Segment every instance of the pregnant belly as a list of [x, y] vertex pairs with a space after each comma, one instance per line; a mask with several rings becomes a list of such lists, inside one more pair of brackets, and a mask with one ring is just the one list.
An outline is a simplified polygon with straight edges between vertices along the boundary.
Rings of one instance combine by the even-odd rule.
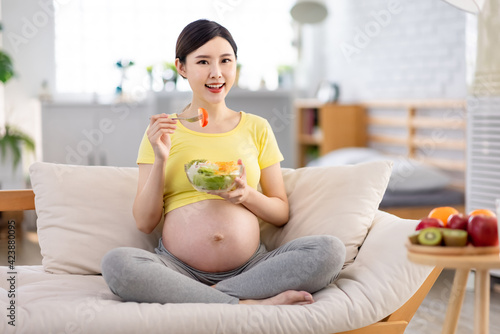
[[223, 200], [206, 200], [178, 208], [166, 214], [162, 237], [164, 246], [172, 254], [190, 266], [199, 270], [209, 272], [218, 272], [227, 271], [238, 267], [245, 263], [255, 252], [260, 242], [260, 232], [257, 217], [241, 205], [235, 205]]

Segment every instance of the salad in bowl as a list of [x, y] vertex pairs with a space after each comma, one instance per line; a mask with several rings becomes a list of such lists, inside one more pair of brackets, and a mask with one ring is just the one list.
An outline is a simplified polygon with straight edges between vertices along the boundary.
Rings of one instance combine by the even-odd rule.
[[242, 165], [239, 165], [236, 161], [220, 162], [213, 162], [203, 159], [199, 159], [197, 160], [193, 160], [186, 164], [185, 165], [185, 171], [188, 179], [195, 189], [202, 192], [211, 192], [213, 193], [230, 191], [235, 187], [235, 178], [241, 176], [242, 172]]

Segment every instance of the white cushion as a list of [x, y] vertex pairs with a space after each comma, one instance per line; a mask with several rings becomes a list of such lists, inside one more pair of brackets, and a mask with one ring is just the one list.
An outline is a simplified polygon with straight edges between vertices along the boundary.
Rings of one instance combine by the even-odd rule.
[[390, 160], [394, 163], [387, 190], [395, 193], [402, 192], [423, 192], [443, 189], [451, 184], [451, 177], [447, 174], [436, 168], [422, 163], [422, 161], [401, 156], [393, 156], [384, 154], [372, 148], [360, 147], [350, 147], [332, 151], [321, 157], [310, 162], [307, 167], [351, 165], [371, 161], [386, 160]]
[[327, 234], [336, 236], [346, 245], [346, 265], [352, 263], [358, 252], [358, 249], [364, 241], [385, 191], [390, 177], [392, 163], [388, 161], [375, 161], [355, 165], [327, 167], [310, 167], [298, 169], [284, 169], [283, 174], [290, 207], [290, 220], [284, 227], [278, 228], [269, 224], [261, 224], [262, 240], [269, 249], [273, 249], [285, 243], [301, 236]]
[[139, 231], [136, 227], [132, 214], [132, 207], [137, 187], [138, 168], [99, 167], [77, 166], [37, 162], [30, 166], [31, 181], [35, 196], [38, 236], [43, 258], [42, 263], [45, 270], [52, 273], [93, 274], [100, 273], [100, 262], [104, 254], [115, 247], [128, 246], [141, 248], [153, 251], [158, 241], [160, 234], [158, 229], [149, 235]]

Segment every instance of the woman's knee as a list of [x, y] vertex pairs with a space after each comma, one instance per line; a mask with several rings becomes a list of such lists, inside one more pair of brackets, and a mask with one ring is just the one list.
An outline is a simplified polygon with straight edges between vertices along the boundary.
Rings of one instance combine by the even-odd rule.
[[345, 262], [346, 250], [344, 243], [337, 237], [329, 235], [320, 236], [320, 243], [322, 243], [322, 247], [327, 253], [331, 260], [336, 263], [340, 261], [342, 266]]
[[343, 243], [340, 239], [334, 236], [328, 235], [321, 235], [316, 237], [315, 243], [316, 245], [316, 258], [318, 265], [326, 271], [328, 271], [328, 275], [332, 275], [334, 279], [339, 273], [343, 266], [345, 261], [346, 251], [345, 245]]
[[111, 250], [105, 254], [101, 261], [101, 267], [102, 275], [104, 279], [113, 293], [119, 295], [122, 288], [126, 288], [126, 283], [131, 274], [131, 272], [136, 265], [134, 258], [136, 258], [139, 252], [144, 252], [144, 250], [126, 247], [119, 247]]
[[308, 279], [304, 280], [304, 285], [300, 289], [313, 293], [324, 288], [329, 284], [337, 277], [341, 270], [345, 261], [345, 246], [338, 238], [330, 235], [314, 235], [300, 238], [296, 240], [297, 246], [300, 244], [299, 248], [305, 251], [301, 266], [302, 274]]
[[128, 252], [126, 248], [116, 248], [107, 252], [103, 257], [101, 261], [101, 269], [104, 277], [115, 272], [121, 267], [124, 258], [128, 257]]

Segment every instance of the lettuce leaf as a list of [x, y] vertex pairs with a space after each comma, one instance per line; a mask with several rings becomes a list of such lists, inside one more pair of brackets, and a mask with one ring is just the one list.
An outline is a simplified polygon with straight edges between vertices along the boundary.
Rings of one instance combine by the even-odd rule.
[[193, 176], [193, 184], [198, 187], [208, 190], [219, 190], [228, 188], [233, 183], [236, 176], [234, 175], [209, 175], [198, 173]]

